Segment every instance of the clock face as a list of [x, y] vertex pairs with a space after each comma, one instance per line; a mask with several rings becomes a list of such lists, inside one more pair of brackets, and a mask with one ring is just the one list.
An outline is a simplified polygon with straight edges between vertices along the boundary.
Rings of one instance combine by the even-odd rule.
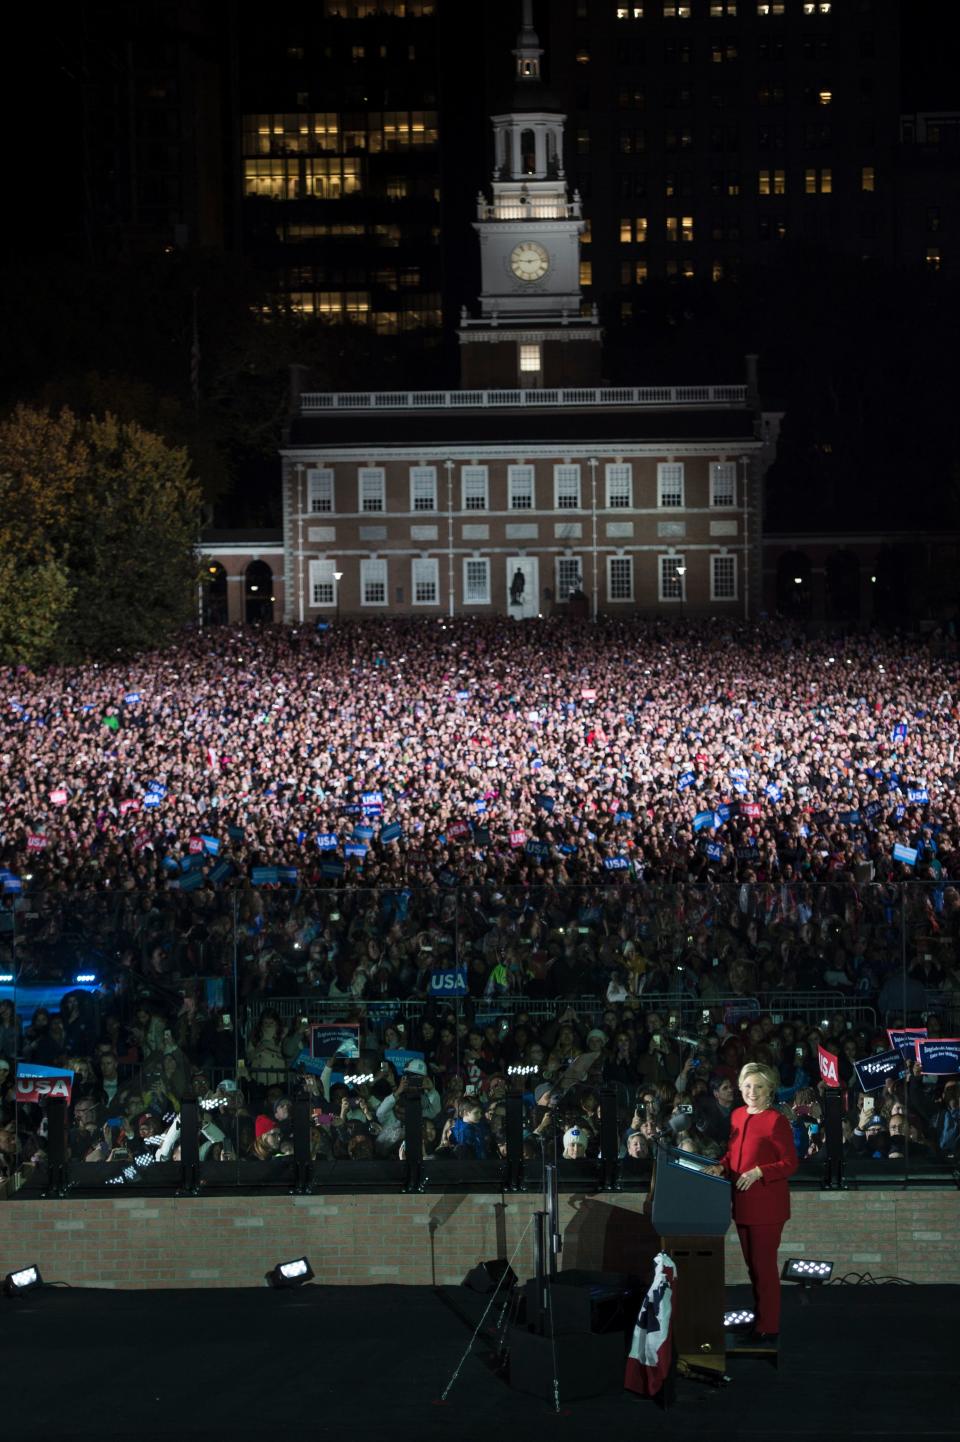
[[549, 269], [549, 256], [545, 249], [537, 243], [528, 241], [519, 243], [512, 251], [510, 257], [510, 265], [513, 275], [522, 281], [531, 282], [541, 279]]

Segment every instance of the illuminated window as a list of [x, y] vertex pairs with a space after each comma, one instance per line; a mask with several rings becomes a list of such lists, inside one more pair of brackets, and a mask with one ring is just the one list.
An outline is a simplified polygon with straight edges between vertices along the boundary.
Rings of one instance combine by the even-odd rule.
[[925, 254], [925, 265], [927, 269], [934, 271], [939, 271], [941, 267], [941, 252], [939, 248], [935, 247], [927, 247]]
[[630, 509], [633, 504], [632, 477], [632, 465], [628, 463], [608, 463], [605, 468], [606, 504], [607, 509]]
[[508, 506], [510, 510], [532, 510], [534, 505], [534, 467], [529, 465], [518, 464], [508, 466]]
[[805, 194], [832, 194], [832, 168], [807, 168], [804, 172], [804, 188]]
[[631, 219], [627, 218], [621, 218], [619, 230], [620, 240], [620, 244], [630, 244], [633, 240], [633, 228]]
[[673, 3], [673, 0], [665, 0], [663, 7], [663, 12], [664, 18], [691, 18], [691, 3]]
[[616, 18], [619, 20], [635, 20], [642, 19], [644, 14], [644, 9], [643, 5], [632, 4], [634, 5], [619, 5], [616, 9]]
[[832, 103], [833, 95], [832, 91], [826, 90], [819, 90], [817, 94], [818, 103], [822, 106], [828, 106]]
[[407, 176], [391, 176], [386, 179], [385, 191], [387, 199], [395, 200], [407, 198], [410, 193], [410, 183]]
[[771, 170], [767, 169], [761, 169], [758, 173], [758, 194], [762, 196], [768, 196], [772, 194]]
[[307, 470], [308, 510], [311, 514], [328, 513], [333, 512], [333, 484], [334, 474], [332, 469], [326, 468], [312, 468]]
[[519, 368], [521, 373], [531, 374], [540, 372], [542, 368], [542, 362], [541, 347], [539, 343], [526, 343], [519, 346]]
[[433, 466], [418, 466], [410, 468], [411, 510], [415, 512], [432, 512], [438, 509], [437, 490], [437, 468]]
[[336, 561], [327, 559], [316, 559], [309, 562], [309, 594], [311, 607], [333, 607], [336, 603], [336, 582], [335, 577]]
[[557, 599], [561, 602], [566, 602], [572, 593], [582, 589], [582, 574], [580, 558], [576, 556], [560, 556], [556, 558], [555, 569], [556, 591]]
[[832, 193], [832, 168], [823, 168], [820, 172], [820, 190], [821, 194], [828, 194]]
[[579, 263], [579, 283], [581, 287], [588, 287], [592, 285], [592, 262], [588, 260], [581, 260]]
[[724, 264], [719, 260], [713, 260], [711, 267], [711, 278], [713, 282], [719, 282], [723, 280], [724, 276]]
[[736, 17], [737, 13], [737, 0], [711, 0], [709, 11], [711, 18]]
[[682, 602], [685, 598], [685, 557], [674, 553], [659, 557], [659, 600], [663, 602], [670, 601]]
[[711, 601], [728, 601], [737, 599], [737, 559], [735, 555], [724, 553], [711, 556]]
[[461, 469], [461, 478], [462, 496], [461, 503], [463, 511], [486, 511], [489, 507], [488, 484], [488, 467], [484, 465], [464, 465]]
[[658, 498], [658, 506], [662, 508], [673, 508], [682, 507], [684, 503], [684, 463], [658, 463], [657, 468]]
[[637, 243], [645, 243], [647, 239], [648, 229], [647, 217], [635, 217], [635, 234]]
[[715, 507], [730, 507], [736, 505], [736, 462], [712, 462], [709, 467], [710, 485], [710, 506]]
[[358, 473], [359, 497], [359, 510], [364, 513], [385, 511], [385, 473], [383, 467], [360, 467]]
[[554, 466], [554, 509], [559, 510], [579, 510], [581, 503], [581, 469], [579, 464], [559, 464]]
[[435, 606], [439, 604], [439, 564], [437, 558], [419, 558], [412, 561], [411, 570], [411, 589], [413, 605]]
[[579, 49], [576, 53], [575, 58], [577, 63], [581, 65], [585, 65], [590, 63], [590, 55], [588, 51], [584, 49]]
[[648, 263], [644, 260], [635, 261], [634, 268], [634, 276], [633, 274], [634, 283], [638, 285], [646, 283], [648, 276]]
[[875, 188], [875, 169], [873, 165], [861, 167], [861, 190], [864, 192], [874, 192]]
[[760, 0], [757, 4], [757, 14], [762, 17], [781, 16], [785, 13], [785, 5], [784, 0]]
[[465, 605], [483, 605], [490, 604], [490, 561], [486, 558], [465, 558], [463, 565], [463, 600]]
[[292, 200], [300, 197], [300, 178], [299, 163], [295, 156], [281, 159], [263, 159], [249, 158], [244, 161], [244, 195], [251, 197], [257, 197], [275, 200]]
[[672, 216], [666, 218], [666, 239], [670, 242], [676, 242], [679, 237], [679, 221], [678, 217]]
[[367, 558], [360, 561], [360, 578], [361, 606], [384, 606], [388, 605], [387, 588], [387, 562], [385, 558]]
[[607, 597], [610, 602], [631, 602], [634, 597], [633, 568], [633, 558], [629, 556], [608, 556], [607, 561]]
[[633, 316], [633, 303], [630, 301], [620, 301], [620, 318], [622, 322], [626, 323], [632, 320]]

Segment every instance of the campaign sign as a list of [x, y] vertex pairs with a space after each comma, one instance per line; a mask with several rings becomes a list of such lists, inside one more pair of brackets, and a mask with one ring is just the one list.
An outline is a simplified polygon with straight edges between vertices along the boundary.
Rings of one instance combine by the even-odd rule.
[[866, 806], [864, 810], [864, 815], [868, 820], [872, 820], [883, 811], [882, 803], [878, 801], [873, 801]]
[[488, 827], [480, 827], [478, 826], [473, 828], [473, 834], [472, 838], [475, 845], [481, 849], [490, 845], [490, 832]]
[[318, 850], [324, 851], [335, 850], [338, 844], [338, 838], [336, 833], [318, 833], [316, 838]]
[[595, 688], [581, 688], [581, 700], [594, 702], [597, 696], [597, 692]]
[[730, 816], [734, 814], [739, 810], [738, 806], [725, 803], [717, 807], [714, 814], [716, 819], [715, 824], [719, 825], [729, 820]]
[[695, 832], [705, 828], [712, 828], [714, 825], [714, 814], [712, 810], [706, 810], [696, 814], [693, 820], [693, 828]]
[[528, 840], [525, 846], [525, 854], [533, 856], [539, 859], [544, 859], [550, 857], [550, 847], [549, 843], [540, 841]]
[[199, 835], [189, 837], [188, 849], [191, 854], [198, 854], [204, 852], [204, 843], [202, 839]]
[[121, 816], [125, 815], [131, 811], [135, 812], [140, 809], [140, 802], [135, 799], [126, 799], [120, 803], [119, 809]]
[[906, 740], [908, 732], [908, 727], [906, 723], [899, 723], [893, 729], [891, 739], [895, 744]]
[[465, 967], [443, 970], [431, 971], [429, 988], [432, 996], [464, 996], [468, 995], [467, 974]]
[[275, 885], [278, 881], [277, 868], [274, 866], [258, 866], [252, 868], [251, 876], [251, 880], [254, 886], [265, 885]]
[[782, 794], [780, 788], [773, 783], [769, 783], [765, 785], [764, 790], [768, 798], [775, 802], [781, 800]]
[[910, 847], [899, 843], [895, 843], [892, 849], [892, 856], [895, 861], [898, 861], [910, 866], [914, 866], [918, 858], [918, 849], [914, 847]]
[[381, 842], [386, 843], [390, 843], [399, 839], [401, 835], [401, 824], [397, 821], [384, 827], [381, 832]]
[[512, 848], [516, 849], [524, 846], [526, 839], [526, 834], [524, 830], [518, 829], [509, 833], [509, 843]]
[[180, 868], [182, 872], [186, 873], [198, 870], [204, 865], [204, 858], [202, 854], [193, 854], [181, 858], [180, 863]]
[[343, 861], [337, 857], [324, 858], [321, 862], [321, 874], [325, 877], [333, 879], [343, 878], [345, 871], [345, 866]]
[[236, 826], [227, 826], [227, 833], [230, 839], [236, 842], [242, 842], [244, 839], [244, 832], [242, 827]]
[[452, 821], [447, 828], [447, 834], [449, 838], [455, 839], [469, 834], [470, 829], [467, 823], [463, 821]]
[[422, 1051], [403, 1049], [389, 1049], [384, 1052], [385, 1060], [391, 1063], [395, 1068], [398, 1074], [402, 1074], [409, 1063], [414, 1060], [424, 1061], [425, 1057]]
[[68, 791], [64, 788], [57, 788], [49, 793], [49, 799], [52, 805], [62, 806], [67, 804], [68, 800]]
[[295, 885], [298, 883], [298, 869], [294, 867], [277, 867], [278, 881]]
[[684, 790], [695, 784], [696, 778], [695, 773], [691, 771], [686, 771], [679, 776], [677, 783], [677, 790], [680, 791]]
[[177, 882], [173, 883], [176, 888], [183, 892], [190, 892], [201, 888], [204, 884], [204, 876], [202, 870], [190, 870], [179, 878]]
[[40, 834], [29, 834], [27, 841], [27, 850], [33, 852], [38, 852], [44, 850], [47, 845], [47, 836]]
[[315, 1023], [310, 1028], [311, 1035], [310, 1054], [314, 1059], [328, 1059], [338, 1054], [345, 1057], [360, 1057], [360, 1024]]
[[824, 1082], [829, 1086], [839, 1087], [840, 1084], [836, 1056], [824, 1049], [822, 1045], [818, 1045], [818, 1057], [820, 1074]]
[[68, 1103], [71, 1101], [74, 1072], [22, 1060], [17, 1062], [15, 1090], [15, 1099], [19, 1102], [37, 1102], [46, 1098], [60, 1099]]
[[620, 856], [608, 857], [604, 858], [603, 863], [606, 870], [628, 870], [630, 864], [628, 858]]
[[865, 1093], [880, 1089], [889, 1077], [901, 1078], [904, 1074], [904, 1056], [894, 1048], [853, 1063], [860, 1087]]
[[928, 1031], [926, 1027], [919, 1028], [888, 1029], [887, 1033], [891, 1046], [899, 1051], [906, 1060], [911, 1061], [915, 1060], [915, 1044], [918, 1039], [927, 1039]]
[[363, 859], [366, 856], [368, 848], [363, 842], [349, 842], [345, 844], [344, 851], [345, 856]]
[[373, 838], [373, 827], [359, 825], [354, 827], [353, 836], [356, 841], [363, 842], [370, 842]]
[[908, 803], [915, 804], [925, 804], [929, 802], [929, 794], [927, 788], [908, 788], [907, 793], [907, 797]]
[[851, 827], [859, 826], [860, 822], [860, 813], [856, 810], [838, 813], [838, 819], [841, 824]]
[[960, 1038], [918, 1039], [915, 1044], [916, 1059], [925, 1075], [937, 1075], [950, 1076], [960, 1073]]
[[483, 799], [479, 799], [474, 802], [474, 809], [479, 814], [484, 814], [487, 810], [487, 802]]
[[748, 818], [753, 819], [759, 818], [762, 814], [762, 805], [759, 803], [746, 803], [741, 803], [740, 811], [742, 815]]
[[157, 780], [153, 780], [147, 784], [147, 792], [162, 798], [167, 795], [167, 787]]
[[208, 855], [217, 856], [220, 849], [220, 843], [219, 839], [207, 834], [201, 834], [200, 839], [204, 850]]
[[548, 813], [552, 813], [555, 808], [555, 798], [544, 793], [538, 793], [535, 797], [535, 804]]
[[217, 863], [211, 870], [209, 874], [210, 881], [216, 885], [220, 884], [233, 872], [233, 866], [230, 861], [224, 860]]
[[722, 860], [723, 852], [723, 848], [721, 844], [716, 842], [708, 842], [703, 849], [708, 858], [718, 861]]
[[141, 699], [141, 693], [132, 690], [131, 692], [125, 693], [123, 698], [125, 705], [132, 705], [140, 703]]
[[361, 793], [361, 804], [365, 807], [382, 807], [383, 803], [382, 791], [369, 791]]
[[144, 809], [153, 809], [158, 808], [161, 804], [162, 798], [159, 794], [150, 792], [144, 796], [142, 804]]

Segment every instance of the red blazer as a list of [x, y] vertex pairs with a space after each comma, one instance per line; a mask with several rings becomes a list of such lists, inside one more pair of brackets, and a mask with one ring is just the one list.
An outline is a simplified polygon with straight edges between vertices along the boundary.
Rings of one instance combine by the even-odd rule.
[[[791, 1128], [785, 1117], [773, 1107], [751, 1116], [744, 1106], [732, 1111], [728, 1149], [719, 1162], [734, 1184], [732, 1191], [734, 1222], [744, 1225], [784, 1223], [790, 1216], [788, 1179], [797, 1170], [798, 1158]], [[762, 1178], [745, 1191], [736, 1190], [735, 1184], [740, 1175], [758, 1166], [762, 1169]]]

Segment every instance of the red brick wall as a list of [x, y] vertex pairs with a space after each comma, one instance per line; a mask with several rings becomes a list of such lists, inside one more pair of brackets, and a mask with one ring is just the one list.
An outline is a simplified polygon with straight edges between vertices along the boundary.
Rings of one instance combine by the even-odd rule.
[[[343, 1284], [402, 1283], [435, 1285], [459, 1282], [477, 1260], [516, 1253], [515, 1269], [523, 1278], [532, 1272], [531, 1216], [541, 1202], [537, 1195], [397, 1195], [263, 1196], [186, 1199], [125, 1196], [94, 1200], [16, 1201], [0, 1206], [0, 1274], [22, 1265], [37, 1264], [45, 1278], [80, 1286], [127, 1287], [262, 1286], [264, 1273], [278, 1261], [308, 1254], [319, 1281]], [[960, 1283], [960, 1206], [955, 1190], [796, 1194], [781, 1252], [833, 1259], [838, 1275], [848, 1271], [900, 1276], [915, 1282]], [[638, 1195], [563, 1195], [564, 1267], [638, 1271], [656, 1247]], [[732, 1283], [746, 1280], [735, 1232], [727, 1238], [727, 1277]]]

